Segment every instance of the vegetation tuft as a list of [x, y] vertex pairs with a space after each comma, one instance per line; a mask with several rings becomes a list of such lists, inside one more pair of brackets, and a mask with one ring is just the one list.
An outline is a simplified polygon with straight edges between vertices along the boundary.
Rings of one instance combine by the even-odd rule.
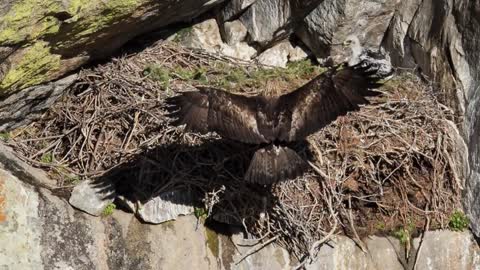
[[116, 205], [113, 203], [111, 203], [107, 205], [102, 212], [102, 216], [108, 216], [112, 215], [115, 209], [116, 209]]
[[463, 231], [468, 228], [470, 222], [468, 218], [463, 212], [459, 211], [456, 211], [452, 213], [449, 223], [449, 228], [454, 231]]

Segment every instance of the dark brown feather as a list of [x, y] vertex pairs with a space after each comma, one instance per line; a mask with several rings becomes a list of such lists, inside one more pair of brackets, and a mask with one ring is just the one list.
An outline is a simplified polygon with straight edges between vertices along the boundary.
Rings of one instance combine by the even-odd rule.
[[376, 92], [369, 89], [374, 83], [360, 71], [345, 66], [343, 69], [334, 69], [326, 72], [320, 75], [305, 85], [294, 91], [284, 95], [279, 98], [280, 105], [279, 109], [290, 113], [290, 123], [285, 123], [286, 128], [280, 127], [281, 132], [277, 135], [280, 141], [289, 142], [299, 140], [319, 130], [333, 121], [339, 116], [345, 115], [347, 112], [357, 110], [359, 105], [368, 103], [366, 96], [375, 95]]
[[257, 109], [259, 100], [255, 98], [232, 94], [218, 89], [202, 87], [198, 87], [199, 91], [188, 92], [184, 92], [177, 96], [167, 99], [167, 109], [170, 113], [169, 115], [177, 120], [174, 124], [179, 125], [186, 124], [187, 129], [203, 133], [210, 131], [214, 131], [224, 137], [246, 143], [259, 144], [269, 142], [258, 132], [257, 121]]
[[256, 151], [244, 178], [247, 182], [266, 185], [289, 179], [293, 179], [303, 174], [308, 167], [307, 163], [293, 150], [287, 147], [270, 145]]
[[250, 97], [229, 93], [218, 89], [203, 87], [198, 87], [199, 91], [181, 93], [177, 96], [167, 99], [167, 107], [171, 117], [177, 118], [174, 124], [179, 125], [185, 124], [187, 129], [203, 133], [214, 131], [223, 137], [246, 143], [259, 144], [267, 143], [269, 146], [256, 151], [244, 179], [249, 182], [263, 184], [271, 184], [286, 179], [295, 178], [305, 171], [307, 167], [305, 162], [291, 148], [276, 146], [275, 144], [301, 140], [332, 122], [338, 117], [359, 108], [359, 105], [368, 103], [366, 97], [378, 94], [369, 88], [380, 86], [376, 82], [378, 76], [372, 76], [372, 66], [364, 64], [352, 67], [336, 68], [325, 72], [303, 86], [292, 92], [279, 97], [272, 97], [256, 96]]

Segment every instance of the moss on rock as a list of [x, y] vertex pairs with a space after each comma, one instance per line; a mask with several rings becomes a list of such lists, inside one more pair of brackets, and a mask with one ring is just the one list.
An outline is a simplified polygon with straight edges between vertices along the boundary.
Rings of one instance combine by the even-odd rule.
[[60, 25], [59, 19], [47, 14], [54, 14], [59, 12], [63, 9], [59, 1], [49, 0], [23, 0], [15, 3], [3, 17], [0, 21], [0, 45], [9, 45], [27, 41], [30, 41], [42, 36], [58, 32]]
[[18, 88], [25, 88], [49, 80], [52, 74], [58, 71], [60, 67], [60, 55], [52, 54], [50, 51], [50, 46], [45, 41], [40, 41], [35, 43], [31, 46], [24, 49], [20, 55], [18, 60], [12, 65], [1, 82], [0, 85], [0, 96], [6, 92]]
[[87, 43], [97, 35], [93, 35], [102, 31], [117, 23], [122, 19], [129, 16], [143, 4], [150, 3], [150, 0], [124, 0], [112, 1], [114, 0], [104, 1], [72, 0], [67, 10], [67, 12], [73, 16], [65, 22], [71, 25], [66, 27], [67, 31], [64, 33], [66, 38], [60, 41], [57, 45], [58, 48], [67, 48], [80, 43]]

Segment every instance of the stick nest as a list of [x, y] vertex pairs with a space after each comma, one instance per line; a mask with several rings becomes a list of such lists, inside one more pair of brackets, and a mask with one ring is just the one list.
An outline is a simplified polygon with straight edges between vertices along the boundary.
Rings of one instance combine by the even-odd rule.
[[171, 43], [157, 43], [139, 53], [122, 56], [109, 62], [80, 72], [80, 78], [67, 94], [47, 112], [41, 120], [27, 127], [11, 132], [8, 142], [31, 164], [45, 168], [58, 182], [59, 190], [69, 191], [80, 179], [93, 178], [103, 181], [114, 181], [117, 193], [136, 201], [143, 202], [163, 192], [177, 190], [191, 192], [195, 206], [206, 209], [207, 217], [243, 226], [251, 236], [265, 242], [273, 237], [300, 259], [315, 253], [318, 246], [337, 233], [349, 234], [362, 247], [361, 237], [369, 234], [388, 233], [401, 229], [411, 234], [424, 227], [427, 219], [431, 228], [446, 227], [452, 212], [460, 207], [460, 194], [463, 180], [458, 177], [458, 166], [452, 157], [455, 147], [452, 129], [448, 122], [454, 115], [436, 101], [429, 87], [408, 74], [398, 76], [381, 88], [384, 96], [373, 98], [371, 104], [340, 118], [319, 132], [309, 137], [307, 146], [299, 146], [300, 151], [310, 160], [313, 169], [302, 178], [277, 184], [272, 187], [247, 186], [242, 178], [256, 147], [223, 140], [214, 134], [204, 136], [182, 132], [181, 128], [171, 127], [161, 106], [164, 99], [178, 91], [200, 84], [216, 86], [243, 93], [257, 93], [263, 90], [279, 93], [295, 89], [321, 72], [321, 69], [305, 61], [285, 69], [266, 69], [220, 56], [183, 48]]

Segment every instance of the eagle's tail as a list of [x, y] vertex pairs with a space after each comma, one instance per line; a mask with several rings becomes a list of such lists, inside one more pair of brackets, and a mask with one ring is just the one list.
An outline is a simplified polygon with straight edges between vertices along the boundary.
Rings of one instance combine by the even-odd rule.
[[251, 162], [244, 178], [248, 182], [259, 184], [272, 184], [283, 180], [296, 178], [305, 172], [308, 167], [307, 163], [293, 150], [287, 147], [271, 145], [256, 151]]

